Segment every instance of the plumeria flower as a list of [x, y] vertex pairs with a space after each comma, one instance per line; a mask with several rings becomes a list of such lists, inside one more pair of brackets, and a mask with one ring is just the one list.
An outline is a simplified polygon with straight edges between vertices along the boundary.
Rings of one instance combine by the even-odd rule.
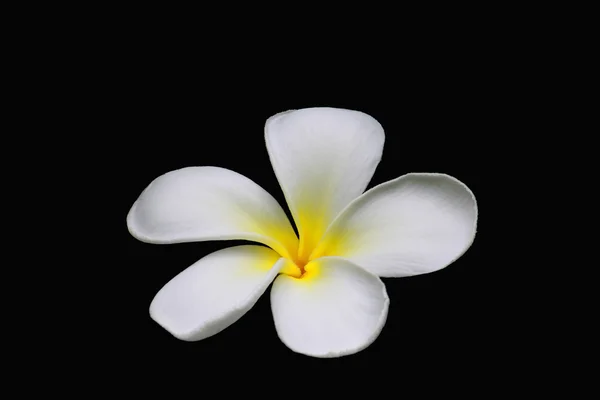
[[245, 245], [224, 249], [208, 255], [178, 274], [157, 293], [150, 306], [150, 316], [173, 336], [186, 341], [196, 341], [212, 336], [234, 323], [250, 309], [271, 284], [270, 299], [276, 331], [282, 342], [295, 352], [316, 357], [336, 357], [355, 353], [369, 346], [378, 336], [386, 321], [389, 299], [380, 277], [403, 277], [433, 272], [447, 266], [461, 256], [474, 240], [478, 212], [474, 195], [463, 183], [448, 175], [436, 173], [411, 173], [379, 185], [363, 193], [381, 159], [384, 142], [384, 129], [374, 118], [361, 112], [334, 108], [310, 108], [280, 113], [268, 119], [265, 126], [265, 139], [269, 157], [297, 228], [297, 236], [284, 211], [273, 197], [251, 180], [233, 171], [216, 167], [190, 167], [169, 172], [152, 181], [133, 205], [127, 217], [128, 230], [136, 238], [145, 242], [160, 244], [213, 240], [247, 240], [267, 245]]

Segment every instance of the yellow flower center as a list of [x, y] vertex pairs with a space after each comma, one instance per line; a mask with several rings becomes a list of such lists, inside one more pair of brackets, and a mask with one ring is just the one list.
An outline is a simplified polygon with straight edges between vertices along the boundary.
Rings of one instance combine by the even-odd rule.
[[318, 264], [318, 257], [313, 257], [313, 251], [318, 243], [318, 239], [310, 238], [313, 240], [303, 241], [301, 236], [299, 244], [297, 255], [289, 252], [281, 255], [288, 261], [280, 273], [284, 274], [296, 279], [307, 281], [318, 275], [319, 271]]
[[326, 244], [321, 241], [331, 219], [323, 210], [313, 207], [304, 207], [293, 220], [297, 221], [298, 237], [292, 229], [283, 229], [274, 222], [267, 229], [257, 230], [265, 236], [273, 239], [264, 243], [288, 261], [280, 273], [299, 279], [305, 280], [317, 275], [318, 265], [316, 261], [319, 257], [335, 254], [330, 251], [325, 251], [332, 245], [329, 239]]

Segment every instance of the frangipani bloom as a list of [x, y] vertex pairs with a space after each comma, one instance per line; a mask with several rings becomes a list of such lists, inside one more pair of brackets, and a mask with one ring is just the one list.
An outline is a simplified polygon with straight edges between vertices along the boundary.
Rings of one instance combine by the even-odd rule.
[[335, 357], [355, 353], [369, 346], [379, 334], [386, 320], [389, 302], [385, 287], [379, 277], [402, 277], [432, 272], [445, 267], [457, 259], [470, 247], [476, 233], [477, 207], [474, 195], [463, 183], [447, 175], [435, 173], [411, 173], [379, 185], [363, 194], [381, 158], [384, 142], [384, 129], [375, 119], [361, 112], [330, 108], [312, 108], [280, 113], [268, 119], [265, 126], [265, 140], [271, 162], [298, 230], [297, 236], [283, 210], [273, 197], [251, 180], [233, 171], [216, 167], [190, 167], [169, 172], [155, 179], [142, 193], [127, 215], [128, 229], [134, 237], [145, 242], [161, 244], [213, 240], [249, 240], [269, 246], [245, 245], [217, 251], [201, 259], [168, 282], [157, 294], [150, 305], [150, 316], [174, 336], [185, 341], [197, 341], [218, 333], [243, 316], [273, 282], [270, 297], [275, 327], [282, 342], [295, 352], [317, 357]]

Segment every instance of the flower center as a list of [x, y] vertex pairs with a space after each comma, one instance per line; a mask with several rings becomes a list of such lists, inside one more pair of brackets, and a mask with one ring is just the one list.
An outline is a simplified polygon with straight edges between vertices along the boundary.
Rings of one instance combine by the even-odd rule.
[[322, 252], [318, 254], [313, 254], [313, 250], [317, 247], [321, 235], [304, 235], [305, 241], [302, 235], [300, 235], [299, 243], [296, 254], [291, 251], [280, 254], [288, 260], [285, 266], [280, 272], [281, 273], [297, 279], [301, 279], [305, 280], [316, 275], [318, 267], [314, 261], [322, 255]]
[[302, 275], [305, 274], [306, 270], [305, 271], [306, 261], [299, 259], [295, 261], [295, 265], [297, 266], [300, 271]]
[[302, 259], [298, 258], [294, 260], [287, 257], [287, 261], [284, 267], [280, 271], [281, 274], [287, 275], [293, 278], [308, 281], [312, 277], [316, 276], [318, 272], [318, 266], [316, 260], [312, 261], [305, 261]]

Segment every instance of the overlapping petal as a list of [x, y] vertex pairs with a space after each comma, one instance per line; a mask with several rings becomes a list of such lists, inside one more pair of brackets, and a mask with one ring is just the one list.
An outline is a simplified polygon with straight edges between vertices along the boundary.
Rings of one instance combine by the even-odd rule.
[[335, 220], [310, 258], [325, 256], [338, 256], [343, 257], [375, 274], [384, 277], [402, 277], [432, 272], [445, 267], [461, 256], [472, 244], [476, 231], [478, 213], [476, 200], [470, 189], [460, 181], [448, 175], [432, 173], [411, 173], [372, 188], [349, 205]]
[[183, 271], [166, 284], [156, 295], [150, 306], [150, 315], [159, 324], [177, 338], [188, 341], [197, 341], [213, 335], [228, 327], [244, 315], [256, 302], [280, 271], [289, 262], [270, 249], [262, 246], [244, 245], [221, 250], [208, 255]]
[[251, 180], [233, 171], [216, 167], [190, 167], [169, 172], [155, 179], [142, 193], [132, 207], [127, 217], [127, 225], [132, 235], [142, 241], [153, 243], [171, 243], [214, 240], [248, 240], [266, 244], [286, 257], [293, 256], [297, 253], [298, 240], [284, 211], [272, 196]]
[[270, 118], [265, 124], [265, 139], [271, 162], [295, 221], [300, 239], [299, 257], [305, 261], [330, 223], [344, 207], [363, 192], [371, 178], [381, 158], [384, 141], [383, 127], [373, 118], [361, 112], [334, 108], [311, 108], [281, 113]]
[[300, 279], [284, 275], [277, 277], [271, 290], [271, 305], [276, 328], [279, 337], [289, 348], [296, 352], [316, 357], [336, 357], [355, 353], [369, 346], [378, 336], [386, 321], [389, 304], [389, 300], [384, 285], [379, 278], [343, 259], [332, 257], [326, 257], [314, 261], [306, 265], [306, 275]]

